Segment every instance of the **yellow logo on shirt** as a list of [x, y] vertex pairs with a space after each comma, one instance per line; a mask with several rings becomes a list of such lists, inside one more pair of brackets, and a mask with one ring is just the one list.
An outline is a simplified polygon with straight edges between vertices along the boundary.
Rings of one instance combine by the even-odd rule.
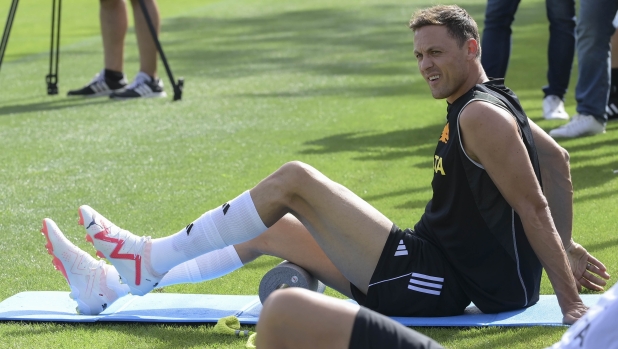
[[445, 173], [445, 172], [443, 168], [443, 160], [440, 156], [436, 155], [434, 155], [434, 172], [436, 173], [440, 172], [444, 177]]
[[449, 139], [449, 123], [447, 123], [444, 128], [442, 132], [441, 136], [439, 140], [440, 141], [444, 143], [447, 143]]

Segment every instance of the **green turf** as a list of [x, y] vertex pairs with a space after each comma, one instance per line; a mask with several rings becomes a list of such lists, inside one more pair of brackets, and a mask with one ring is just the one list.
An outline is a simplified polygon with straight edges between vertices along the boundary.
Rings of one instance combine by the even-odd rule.
[[[102, 52], [98, 29], [96, 0], [75, 0], [63, 4], [59, 96], [46, 96], [44, 78], [48, 68], [50, 1], [34, 0], [20, 3], [0, 78], [0, 300], [25, 290], [68, 290], [65, 280], [53, 268], [39, 231], [43, 217], [53, 218], [74, 243], [92, 252], [77, 221], [77, 206], [88, 203], [116, 223], [136, 233], [159, 237], [174, 233], [207, 210], [222, 203], [250, 187], [288, 160], [304, 160], [359, 194], [400, 226], [414, 226], [431, 194], [432, 153], [443, 126], [445, 101], [433, 101], [412, 57], [412, 36], [406, 25], [413, 10], [434, 2], [382, 0], [299, 1], [295, 0], [160, 1], [163, 19], [161, 39], [175, 75], [187, 79], [182, 102], [171, 102], [171, 98], [145, 101], [113, 102], [103, 99], [81, 100], [65, 98], [67, 89], [81, 86], [102, 68]], [[575, 198], [574, 237], [610, 267], [610, 272], [618, 269], [616, 222], [618, 176], [611, 171], [618, 168], [618, 123], [609, 124], [605, 135], [560, 142], [571, 153]], [[209, 326], [176, 326], [108, 324], [74, 325], [0, 323], [0, 347], [31, 347], [240, 348], [245, 342], [213, 334]], [[514, 47], [506, 83], [518, 93], [530, 117], [547, 130], [561, 123], [541, 120], [541, 88], [545, 83], [547, 28], [543, 0], [532, 0], [521, 4], [514, 30]], [[479, 329], [420, 329], [451, 348], [540, 348], [558, 340], [564, 328], [532, 328], [510, 329], [483, 328]], [[242, 269], [209, 283], [168, 287], [163, 292], [256, 294], [260, 276], [278, 262], [273, 258], [261, 258]], [[126, 39], [126, 73], [131, 76], [137, 71], [137, 52], [132, 30]], [[485, 0], [458, 1], [482, 24]], [[5, 19], [10, 1], [0, 3], [0, 19]], [[567, 96], [567, 111], [574, 113], [573, 92]], [[547, 279], [543, 280], [542, 293], [553, 293]], [[172, 94], [162, 66], [159, 71]], [[577, 79], [573, 70], [571, 91]]]

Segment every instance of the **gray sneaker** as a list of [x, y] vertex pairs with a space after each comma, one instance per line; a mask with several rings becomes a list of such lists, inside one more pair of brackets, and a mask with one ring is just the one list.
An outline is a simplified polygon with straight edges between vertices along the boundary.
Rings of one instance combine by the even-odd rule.
[[589, 115], [575, 114], [570, 122], [558, 128], [554, 129], [549, 132], [549, 135], [554, 138], [571, 138], [594, 135], [602, 133], [605, 133], [605, 125], [599, 122], [594, 116]]
[[543, 113], [544, 119], [549, 120], [557, 120], [555, 119], [564, 120], [568, 120], [570, 115], [566, 112], [564, 108], [564, 104], [563, 100], [559, 97], [555, 95], [549, 95], [544, 98], [543, 103]]

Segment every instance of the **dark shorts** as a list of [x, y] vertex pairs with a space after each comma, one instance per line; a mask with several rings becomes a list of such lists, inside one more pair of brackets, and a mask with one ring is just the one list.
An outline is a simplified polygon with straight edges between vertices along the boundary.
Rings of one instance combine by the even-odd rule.
[[444, 349], [437, 342], [426, 336], [404, 326], [387, 317], [371, 311], [365, 308], [361, 307], [354, 321], [352, 333], [350, 340], [349, 349], [380, 349], [387, 348], [410, 349]]
[[358, 288], [351, 284], [352, 295], [359, 304], [385, 315], [392, 316], [450, 316], [462, 314], [465, 308], [470, 304], [470, 300], [465, 294], [457, 282], [455, 272], [438, 248], [408, 229], [403, 231], [394, 224], [370, 282], [367, 295], [363, 294]]

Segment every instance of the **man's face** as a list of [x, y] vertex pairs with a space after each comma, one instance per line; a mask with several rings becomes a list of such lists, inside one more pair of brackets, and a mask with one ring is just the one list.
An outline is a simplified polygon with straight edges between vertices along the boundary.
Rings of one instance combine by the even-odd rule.
[[445, 26], [433, 25], [422, 27], [415, 31], [414, 38], [414, 53], [417, 59], [419, 70], [421, 74], [427, 82], [429, 86], [433, 97], [437, 99], [447, 98], [447, 102], [452, 102], [467, 91], [460, 91], [463, 89], [469, 73], [467, 44], [459, 47], [456, 40], [449, 35]]

